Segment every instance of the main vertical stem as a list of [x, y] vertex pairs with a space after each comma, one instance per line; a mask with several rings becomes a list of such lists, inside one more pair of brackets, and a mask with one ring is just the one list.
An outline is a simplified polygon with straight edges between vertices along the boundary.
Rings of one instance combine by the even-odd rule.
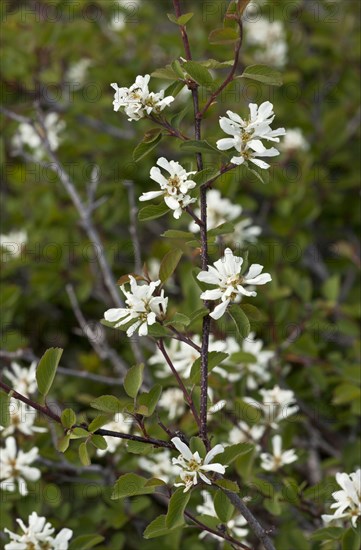
[[[201, 354], [201, 388], [200, 411], [200, 435], [206, 447], [209, 451], [210, 445], [207, 432], [207, 405], [208, 383], [208, 355], [210, 324], [210, 318], [207, 314], [203, 320]], [[207, 231], [207, 188], [204, 186], [200, 188], [200, 205], [202, 226], [200, 227], [201, 249], [201, 260], [202, 270], [208, 270], [208, 254]], [[199, 116], [199, 104], [198, 85], [195, 83], [191, 90], [193, 99], [194, 115], [195, 139], [201, 141], [201, 125], [202, 117]], [[185, 26], [180, 26], [181, 34], [187, 61], [192, 59], [190, 46]], [[180, 17], [182, 13], [180, 4], [180, 0], [173, 0], [173, 4], [176, 16]], [[203, 161], [201, 153], [197, 153], [196, 156], [198, 172], [203, 170]], [[206, 308], [209, 305], [205, 303]]]

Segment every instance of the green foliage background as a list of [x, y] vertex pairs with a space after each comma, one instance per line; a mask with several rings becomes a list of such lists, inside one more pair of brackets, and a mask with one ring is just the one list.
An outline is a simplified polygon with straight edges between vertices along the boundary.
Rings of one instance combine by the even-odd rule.
[[[222, 177], [215, 186], [222, 194], [243, 207], [264, 230], [258, 244], [250, 247], [250, 261], [263, 264], [274, 280], [254, 301], [265, 317], [251, 326], [270, 349], [277, 349], [296, 326], [300, 336], [285, 349], [272, 377], [275, 383], [286, 382], [305, 406], [296, 420], [287, 427], [287, 439], [296, 438], [307, 453], [311, 438], [310, 423], [325, 445], [321, 452], [323, 481], [313, 497], [318, 511], [330, 500], [335, 471], [354, 471], [360, 459], [360, 442], [357, 432], [360, 410], [360, 397], [358, 325], [360, 316], [358, 228], [359, 152], [359, 2], [296, 1], [268, 3], [263, 10], [284, 21], [288, 44], [288, 62], [284, 72], [284, 86], [279, 88], [239, 80], [224, 93], [206, 117], [203, 133], [213, 143], [222, 136], [217, 120], [227, 109], [246, 114], [248, 102], [273, 101], [278, 126], [301, 128], [310, 145], [310, 151], [280, 156], [272, 164], [269, 183], [263, 185], [248, 172], [237, 171]], [[107, 197], [93, 215], [104, 242], [109, 262], [117, 278], [134, 270], [134, 255], [129, 233], [129, 202], [124, 180], [134, 181], [137, 196], [152, 188], [148, 172], [160, 155], [194, 166], [191, 155], [180, 154], [177, 141], [167, 138], [148, 156], [136, 164], [132, 159], [133, 149], [150, 127], [150, 122], [130, 123], [112, 108], [111, 81], [128, 87], [138, 74], [150, 73], [184, 54], [177, 28], [165, 15], [173, 9], [170, 1], [143, 1], [140, 6], [125, 12], [126, 24], [122, 31], [112, 31], [108, 24], [117, 7], [110, 1], [41, 1], [38, 13], [33, 13], [35, 2], [12, 1], [2, 4], [3, 59], [0, 78], [4, 106], [22, 115], [34, 116], [33, 101], [39, 99], [45, 110], [57, 110], [66, 124], [65, 137], [58, 153], [84, 199], [92, 167], [97, 166], [101, 175], [96, 198]], [[115, 377], [110, 362], [100, 359], [78, 328], [64, 285], [71, 281], [86, 319], [98, 322], [111, 302], [99, 275], [94, 255], [71, 202], [56, 177], [47, 171], [11, 155], [10, 141], [18, 123], [2, 118], [2, 234], [19, 228], [27, 230], [29, 242], [19, 258], [2, 263], [2, 349], [10, 351], [28, 347], [39, 357], [50, 346], [64, 347], [62, 366]], [[162, 507], [145, 495], [127, 502], [110, 500], [111, 484], [120, 473], [137, 470], [136, 455], [123, 453], [117, 462], [110, 454], [101, 463], [112, 472], [108, 479], [91, 472], [81, 475], [44, 468], [42, 481], [32, 494], [22, 499], [6, 493], [1, 524], [13, 529], [16, 516], [24, 518], [34, 509], [46, 515], [56, 526], [67, 525], [78, 535], [99, 532], [106, 538], [98, 548], [156, 548], [160, 542], [142, 539], [143, 528], [155, 517], [154, 507]], [[277, 547], [281, 550], [317, 550], [322, 542], [310, 540], [309, 535], [318, 525], [306, 513], [296, 518], [292, 505], [268, 499], [267, 512], [260, 512], [267, 524], [275, 526]], [[185, 2], [184, 10], [196, 13], [187, 27], [195, 60], [215, 59], [225, 61], [232, 58], [232, 46], [210, 46], [207, 37], [211, 30], [222, 25], [225, 1]], [[120, 396], [123, 390], [58, 374], [51, 397], [85, 415], [90, 400], [106, 392]], [[200, 306], [199, 290], [189, 272], [199, 261], [194, 249], [188, 248], [175, 278], [178, 289], [170, 292], [171, 311], [187, 314]], [[158, 236], [167, 228], [188, 229], [184, 217], [177, 223], [169, 216], [139, 226], [144, 260], [162, 257], [175, 243]], [[195, 529], [186, 529], [181, 543], [181, 529], [161, 539], [164, 549], [217, 547], [199, 540]], [[92, 61], [83, 86], [71, 92], [66, 74], [70, 65], [85, 57]], [[129, 365], [134, 361], [126, 336], [108, 330], [107, 337]], [[246, 393], [242, 383], [216, 387], [217, 396], [234, 403]], [[47, 435], [38, 435], [36, 441], [43, 457], [57, 461], [57, 455]], [[295, 483], [311, 485], [304, 456], [294, 473]], [[237, 472], [243, 482], [252, 484], [260, 473], [254, 470], [248, 478], [246, 465], [239, 464]], [[243, 47], [240, 62], [245, 66], [254, 63], [252, 48]], [[183, 132], [192, 135], [191, 112], [182, 121]], [[180, 96], [169, 109], [174, 114], [184, 109]], [[77, 464], [77, 450], [69, 449], [67, 458]], [[152, 79], [151, 90], [170, 83]], [[263, 498], [258, 496], [254, 513], [263, 509]], [[280, 367], [290, 365], [284, 381]], [[212, 166], [216, 160], [206, 155], [206, 164]], [[331, 543], [321, 548], [339, 548]]]

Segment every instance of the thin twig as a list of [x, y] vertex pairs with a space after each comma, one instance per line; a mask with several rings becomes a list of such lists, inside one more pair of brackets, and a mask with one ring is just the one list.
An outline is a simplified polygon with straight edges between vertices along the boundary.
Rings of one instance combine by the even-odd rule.
[[[0, 381], [0, 386], [7, 394], [11, 394], [12, 397], [24, 403], [53, 420], [60, 425], [62, 425], [60, 416], [54, 412], [46, 405], [43, 406], [27, 397], [24, 396], [13, 389], [1, 380]], [[144, 437], [103, 429], [99, 429], [92, 433], [99, 435], [106, 436], [150, 444], [158, 447], [174, 449], [174, 445], [170, 442], [165, 441], [149, 437]], [[74, 427], [80, 427], [87, 429], [87, 424], [82, 424]]]
[[129, 216], [130, 220], [129, 231], [131, 238], [133, 247], [134, 255], [134, 262], [135, 272], [139, 274], [142, 269], [142, 265], [141, 250], [138, 233], [137, 216], [138, 210], [135, 199], [134, 183], [127, 179], [124, 183], [124, 187], [127, 189], [129, 206]]

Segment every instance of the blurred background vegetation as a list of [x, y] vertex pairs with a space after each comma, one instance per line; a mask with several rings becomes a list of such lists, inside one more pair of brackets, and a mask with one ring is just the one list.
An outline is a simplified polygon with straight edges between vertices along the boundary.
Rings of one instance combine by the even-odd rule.
[[[236, 81], [210, 110], [204, 123], [204, 136], [213, 143], [222, 136], [217, 119], [229, 109], [246, 116], [249, 102], [273, 101], [277, 126], [301, 130], [306, 146], [283, 152], [272, 164], [267, 185], [241, 170], [223, 176], [215, 186], [263, 230], [258, 242], [249, 246], [250, 262], [262, 263], [274, 280], [255, 301], [265, 316], [252, 327], [270, 349], [278, 349], [296, 327], [297, 337], [282, 351], [273, 378], [275, 383], [286, 382], [304, 405], [303, 416], [310, 416], [318, 437], [336, 450], [334, 454], [319, 449], [323, 482], [336, 471], [353, 471], [361, 455], [357, 430], [360, 408], [358, 323], [360, 316], [360, 295], [357, 283], [360, 267], [359, 232], [359, 155], [360, 85], [358, 69], [360, 59], [359, 2], [355, 0], [263, 2], [258, 13], [272, 21], [282, 22], [287, 48], [282, 68], [284, 84], [280, 89], [251, 81]], [[2, 55], [1, 78], [2, 105], [20, 115], [35, 118], [34, 102], [47, 113], [57, 113], [64, 124], [57, 153], [85, 203], [92, 178], [97, 173], [96, 200], [101, 199], [93, 215], [115, 278], [134, 271], [134, 253], [129, 231], [130, 218], [129, 181], [134, 183], [135, 198], [151, 188], [148, 172], [160, 155], [180, 161], [191, 168], [194, 159], [179, 152], [177, 141], [169, 138], [137, 164], [132, 159], [132, 151], [152, 125], [148, 122], [129, 123], [123, 115], [113, 112], [111, 81], [128, 87], [138, 74], [150, 73], [184, 55], [178, 29], [165, 15], [173, 10], [171, 1], [40, 1], [11, 0], [2, 3]], [[85, 318], [95, 331], [102, 330], [98, 322], [112, 302], [94, 253], [75, 208], [56, 174], [39, 163], [28, 163], [13, 151], [18, 123], [3, 115], [1, 123], [2, 202], [1, 234], [24, 231], [28, 238], [18, 255], [3, 250], [1, 294], [3, 366], [10, 362], [8, 351], [25, 350], [24, 359], [39, 356], [52, 345], [65, 348], [62, 367], [116, 378], [117, 372], [110, 360], [101, 358], [77, 323], [66, 287], [70, 282]], [[52, 518], [54, 525], [66, 525], [80, 534], [98, 530], [107, 538], [103, 548], [154, 548], [160, 543], [141, 539], [145, 524], [152, 519], [152, 501], [147, 496], [136, 499], [128, 506], [109, 500], [109, 491], [95, 478], [51, 470], [45, 472], [38, 493], [20, 500], [7, 494], [2, 524], [13, 528], [14, 517], [24, 517], [35, 508]], [[196, 14], [187, 26], [195, 60], [217, 59], [224, 62], [233, 58], [232, 46], [208, 44], [209, 31], [222, 25], [226, 1], [184, 1], [184, 11]], [[190, 273], [198, 261], [197, 251], [189, 247], [169, 291], [173, 310], [188, 313], [201, 306], [199, 291]], [[188, 220], [168, 217], [138, 226], [144, 261], [160, 260], [173, 244], [159, 236], [168, 227], [187, 230]], [[117, 389], [60, 373], [54, 391], [58, 403], [69, 402], [80, 411], [94, 397]], [[311, 519], [304, 518], [296, 529], [291, 510], [284, 507], [280, 517], [267, 516], [267, 523], [277, 525], [279, 550], [319, 548], [306, 537]], [[246, 26], [239, 70], [267, 56], [267, 50], [252, 42], [251, 23]], [[135, 361], [126, 336], [109, 330], [105, 337], [128, 365]], [[116, 473], [135, 467], [134, 459], [124, 454], [119, 460], [106, 456]], [[46, 435], [36, 436], [43, 456], [55, 461], [56, 455]], [[182, 91], [170, 108], [172, 115], [182, 110], [189, 101], [188, 92]], [[306, 447], [311, 437], [302, 418], [293, 426]], [[178, 534], [162, 541], [162, 548], [182, 548]], [[206, 547], [190, 529], [187, 545], [194, 550]], [[182, 131], [192, 136], [191, 110], [182, 121]], [[152, 78], [150, 89], [167, 88], [169, 82]], [[231, 387], [236, 397], [246, 391], [241, 385]], [[307, 478], [305, 463], [299, 472], [299, 482]], [[219, 386], [219, 398], [230, 391]], [[215, 160], [206, 155], [206, 165], [212, 166]], [[145, 344], [145, 355], [151, 353], [152, 345]], [[228, 69], [216, 72], [220, 78]], [[60, 493], [54, 486], [61, 482]]]

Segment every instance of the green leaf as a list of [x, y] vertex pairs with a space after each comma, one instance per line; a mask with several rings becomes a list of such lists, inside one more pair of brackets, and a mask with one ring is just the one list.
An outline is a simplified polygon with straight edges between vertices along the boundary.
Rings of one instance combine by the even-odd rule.
[[151, 336], [156, 338], [165, 337], [169, 336], [169, 332], [164, 326], [159, 323], [155, 323], [152, 325], [148, 326], [148, 336]]
[[76, 422], [76, 415], [74, 411], [72, 409], [68, 408], [68, 409], [63, 410], [61, 414], [61, 422], [64, 428], [71, 428]]
[[234, 62], [234, 60], [233, 59], [228, 61], [222, 62], [217, 61], [219, 60], [210, 59], [208, 60], [200, 62], [203, 66], [209, 69], [221, 69], [233, 66]]
[[[183, 81], [175, 81], [166, 88], [164, 92], [164, 97], [172, 95], [170, 96], [176, 97], [183, 89], [185, 85]], [[177, 127], [180, 125], [172, 122], [175, 120], [178, 115], [173, 116], [170, 121], [173, 127]], [[189, 108], [189, 104], [186, 106], [188, 111]], [[181, 111], [182, 112], [186, 110], [186, 108]]]
[[[215, 351], [208, 352], [208, 372], [211, 372], [213, 368], [218, 365], [228, 357], [227, 353]], [[199, 382], [200, 378], [201, 357], [198, 357], [194, 362], [191, 369], [190, 375], [190, 379], [193, 384], [197, 384]]]
[[189, 325], [190, 321], [189, 317], [181, 313], [177, 312], [174, 316], [173, 319], [165, 323], [166, 327], [167, 326], [171, 325], [177, 327], [175, 328], [181, 327], [181, 328], [185, 327]]
[[90, 534], [86, 535], [82, 535], [77, 537], [70, 542], [69, 550], [86, 550], [92, 548], [97, 545], [104, 541], [104, 537], [102, 535], [94, 534]]
[[204, 140], [188, 140], [181, 143], [180, 148], [183, 152], [198, 153], [196, 152], [203, 153], [209, 153], [216, 154], [214, 153], [220, 154], [220, 151], [211, 145], [208, 141]]
[[189, 326], [190, 326], [195, 322], [200, 319], [204, 318], [209, 312], [208, 308], [202, 307], [193, 312], [190, 316], [190, 321]]
[[143, 208], [139, 211], [138, 217], [140, 221], [147, 221], [151, 220], [156, 219], [163, 216], [168, 213], [169, 209], [166, 204], [163, 202], [157, 205], [150, 205]]
[[97, 398], [90, 403], [91, 407], [104, 412], [111, 413], [117, 413], [122, 412], [124, 408], [124, 404], [119, 401], [115, 396], [109, 395], [104, 395]]
[[278, 71], [272, 68], [265, 65], [253, 65], [246, 67], [242, 75], [236, 78], [245, 78], [254, 80], [266, 84], [276, 86], [281, 86], [283, 83], [282, 74]]
[[103, 436], [94, 434], [96, 435], [94, 435], [92, 436], [90, 441], [96, 448], [102, 450], [106, 450], [108, 446], [108, 445], [105, 438]]
[[183, 487], [179, 487], [173, 494], [169, 502], [168, 511], [165, 519], [165, 523], [168, 528], [173, 528], [181, 526], [184, 524], [184, 511], [189, 501], [190, 497], [190, 492], [184, 493]]
[[[177, 128], [181, 125], [180, 124], [185, 117], [190, 112], [191, 108], [191, 104], [187, 102], [187, 105], [178, 113], [172, 117], [170, 121], [172, 126], [176, 128]], [[182, 81], [182, 88], [184, 87], [184, 83]], [[174, 97], [174, 94], [166, 94], [169, 95], [173, 95]]]
[[58, 451], [63, 453], [68, 449], [70, 441], [70, 434], [66, 434], [57, 441], [57, 445], [56, 446]]
[[176, 230], [167, 230], [160, 236], [173, 239], [189, 239], [193, 237], [193, 233], [184, 231]]
[[49, 348], [44, 354], [40, 360], [36, 370], [36, 378], [39, 391], [44, 397], [48, 394], [54, 380], [57, 368], [64, 349], [58, 348]]
[[234, 225], [230, 222], [226, 222], [224, 223], [223, 223], [217, 227], [208, 231], [208, 237], [211, 237], [220, 235], [229, 234], [234, 232]]
[[221, 478], [221, 479], [216, 480], [214, 483], [218, 486], [232, 492], [237, 493], [240, 491], [239, 487], [237, 483], [230, 480]]
[[152, 77], [164, 80], [171, 80], [173, 81], [178, 79], [177, 75], [169, 64], [165, 68], [161, 68], [157, 69], [151, 73]]
[[125, 377], [124, 382], [124, 388], [126, 393], [131, 397], [135, 399], [141, 386], [143, 381], [144, 364], [138, 364], [140, 365], [135, 365], [129, 369]]
[[178, 60], [174, 60], [171, 65], [173, 70], [177, 74], [180, 79], [184, 79], [185, 75], [182, 66]]
[[229, 464], [231, 463], [240, 456], [247, 454], [254, 450], [254, 445], [247, 443], [240, 443], [238, 444], [232, 445], [225, 448], [225, 450], [219, 457], [221, 464]]
[[340, 279], [339, 275], [335, 274], [328, 278], [322, 286], [322, 293], [324, 297], [332, 302], [333, 302], [337, 301], [338, 295], [339, 297], [340, 287]]
[[211, 31], [208, 39], [211, 44], [229, 44], [234, 42], [239, 39], [239, 35], [237, 31], [231, 28], [221, 28]]
[[138, 405], [144, 407], [142, 414], [148, 417], [152, 415], [158, 402], [162, 392], [162, 385], [157, 384], [148, 392], [144, 392], [138, 396]]
[[311, 539], [314, 540], [324, 541], [331, 540], [340, 540], [342, 536], [345, 532], [344, 528], [340, 527], [328, 527], [326, 528], [322, 528], [316, 531], [310, 535]]
[[267, 170], [252, 168], [248, 162], [246, 166], [251, 173], [253, 173], [262, 184], [267, 184], [269, 181], [269, 174]]
[[168, 19], [172, 22], [178, 25], [183, 26], [193, 17], [194, 13], [190, 12], [188, 13], [182, 14], [181, 16], [177, 18], [174, 14], [167, 14]]
[[156, 127], [148, 130], [145, 134], [143, 138], [143, 142], [146, 143], [151, 143], [155, 141], [161, 133], [161, 130], [157, 127]]
[[171, 531], [166, 525], [166, 515], [160, 515], [148, 525], [143, 534], [144, 539], [150, 539], [166, 535]]
[[88, 426], [88, 431], [91, 432], [95, 432], [105, 424], [109, 422], [109, 415], [100, 415], [98, 416], [92, 420]]
[[4, 428], [8, 427], [10, 424], [11, 419], [10, 416], [10, 395], [3, 391], [0, 391], [0, 425]]
[[79, 456], [81, 463], [85, 466], [89, 466], [91, 463], [88, 453], [87, 447], [87, 443], [86, 442], [82, 442], [79, 447]]
[[152, 445], [148, 444], [142, 442], [129, 440], [128, 442], [127, 440], [127, 450], [129, 453], [138, 454], [148, 454], [154, 451]]
[[150, 153], [158, 144], [161, 140], [162, 138], [162, 134], [159, 134], [157, 137], [150, 142], [146, 142], [144, 141], [137, 145], [133, 152], [133, 159], [136, 163], [142, 159]]
[[345, 533], [342, 539], [342, 550], [359, 550], [361, 546], [361, 539], [360, 528], [358, 531], [354, 528], [350, 527]]
[[183, 67], [191, 78], [199, 84], [208, 88], [213, 88], [214, 84], [214, 81], [212, 76], [208, 69], [199, 63], [192, 61], [188, 61], [184, 63]]
[[238, 340], [242, 340], [247, 337], [250, 331], [250, 323], [247, 317], [242, 309], [237, 305], [232, 305], [227, 309], [230, 315], [234, 322], [237, 332]]
[[178, 248], [174, 248], [165, 255], [162, 260], [159, 271], [159, 277], [162, 283], [169, 279], [175, 270], [183, 254], [182, 250]]
[[79, 427], [75, 427], [75, 428], [70, 431], [69, 430], [70, 438], [71, 439], [89, 438], [89, 433], [88, 431], [84, 429]]
[[241, 308], [248, 318], [255, 321], [259, 321], [264, 320], [264, 315], [258, 308], [253, 305], [249, 304], [241, 304]]
[[122, 475], [117, 481], [114, 486], [111, 498], [115, 500], [127, 497], [153, 493], [155, 488], [154, 486], [146, 486], [147, 479], [143, 477], [133, 473], [127, 473], [129, 474]]
[[218, 517], [222, 522], [227, 523], [232, 518], [234, 511], [234, 507], [229, 500], [226, 494], [221, 490], [217, 490], [213, 500], [216, 513]]
[[199, 186], [215, 178], [220, 175], [220, 174], [219, 170], [214, 170], [214, 168], [206, 168], [196, 173], [192, 178]]

